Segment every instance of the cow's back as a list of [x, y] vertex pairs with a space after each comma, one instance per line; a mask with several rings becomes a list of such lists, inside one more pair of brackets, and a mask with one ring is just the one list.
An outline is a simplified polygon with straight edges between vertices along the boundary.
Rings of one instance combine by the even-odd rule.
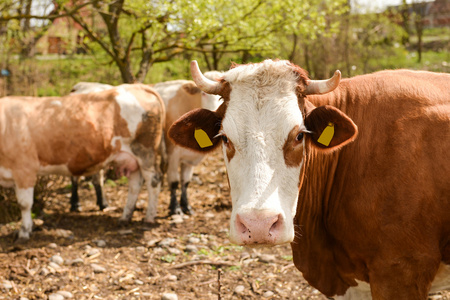
[[[112, 152], [111, 140], [119, 127], [113, 124], [115, 111], [114, 98], [111, 92], [100, 97], [79, 95], [75, 95], [63, 97], [8, 97], [0, 100], [2, 119], [0, 148], [5, 159], [2, 165], [12, 169], [22, 166], [30, 168], [33, 173], [40, 167], [64, 165], [75, 174], [94, 163], [104, 159]], [[26, 166], [27, 162], [31, 165]]]

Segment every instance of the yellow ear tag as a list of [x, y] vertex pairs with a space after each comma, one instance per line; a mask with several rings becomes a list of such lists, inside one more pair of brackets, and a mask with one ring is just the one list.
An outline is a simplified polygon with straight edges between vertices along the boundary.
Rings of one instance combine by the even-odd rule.
[[200, 129], [195, 129], [194, 136], [197, 142], [201, 148], [212, 146], [213, 144], [208, 136], [204, 130]]
[[317, 141], [322, 144], [326, 146], [328, 146], [330, 143], [334, 135], [334, 124], [330, 122], [329, 122], [327, 127], [325, 128], [320, 136]]

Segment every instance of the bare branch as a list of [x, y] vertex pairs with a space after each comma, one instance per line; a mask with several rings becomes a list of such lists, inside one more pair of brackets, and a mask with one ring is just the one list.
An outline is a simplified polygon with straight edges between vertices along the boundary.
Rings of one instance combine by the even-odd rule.
[[191, 261], [183, 263], [178, 264], [171, 267], [168, 269], [178, 269], [183, 268], [187, 266], [198, 265], [202, 264], [206, 264], [218, 266], [234, 266], [237, 264], [235, 263], [224, 261], [219, 261], [203, 260], [199, 260], [197, 261]]
[[66, 17], [70, 17], [84, 7], [98, 1], [99, 0], [97, 0], [90, 2], [86, 2], [75, 7], [69, 11], [64, 6], [65, 13], [63, 14], [56, 13], [52, 12], [50, 15], [42, 16], [35, 15], [29, 14], [20, 14], [12, 16], [0, 16], [0, 21], [18, 20], [25, 19], [33, 19], [44, 20], [48, 20], [52, 21], [58, 18]]
[[[89, 27], [86, 22], [84, 22], [82, 18], [75, 15], [75, 13], [72, 13], [68, 15], [83, 28], [93, 40], [101, 46], [105, 51], [110, 56], [116, 61], [115, 56], [110, 50], [107, 44], [102, 41], [100, 37], [98, 37], [96, 33], [92, 30]], [[64, 8], [62, 8], [66, 11], [68, 10]]]
[[132, 47], [133, 44], [137, 33], [135, 32], [133, 32], [131, 37], [128, 43], [128, 47], [127, 45], [125, 56], [128, 58], [129, 58], [131, 53]]

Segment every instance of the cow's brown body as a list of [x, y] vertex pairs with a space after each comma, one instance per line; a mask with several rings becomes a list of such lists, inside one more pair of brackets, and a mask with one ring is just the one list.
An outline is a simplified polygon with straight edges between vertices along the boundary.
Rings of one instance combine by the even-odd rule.
[[[110, 162], [115, 162], [119, 171], [126, 175], [135, 174], [136, 179], [142, 176], [149, 182], [156, 176], [155, 162], [163, 131], [165, 111], [163, 102], [155, 91], [145, 85], [123, 85], [116, 88], [98, 93], [71, 95], [62, 98], [54, 97], [5, 97], [0, 100], [0, 181], [3, 185], [15, 187], [19, 202], [24, 212], [31, 208], [32, 199], [28, 199], [29, 191], [33, 189], [38, 175], [57, 174], [75, 176], [94, 174]], [[19, 233], [19, 237], [28, 238], [31, 229], [30, 218]], [[136, 189], [141, 183], [130, 183], [129, 203], [135, 201]]]
[[[176, 143], [199, 152], [209, 152], [220, 144], [220, 135], [223, 142], [224, 159], [227, 167], [233, 204], [230, 238], [240, 244], [272, 245], [291, 241], [294, 263], [311, 285], [326, 295], [338, 299], [427, 299], [428, 293], [450, 288], [450, 74], [402, 70], [384, 71], [343, 80], [338, 87], [339, 75], [323, 82], [309, 81], [302, 69], [285, 61], [265, 61], [261, 63], [239, 66], [225, 73], [220, 84], [209, 81], [201, 75], [196, 62], [191, 63], [191, 70], [195, 81], [204, 91], [223, 95], [225, 102], [217, 111], [196, 110], [185, 115], [172, 126], [169, 133]], [[193, 136], [197, 128], [204, 129], [213, 143], [212, 147], [200, 148]], [[328, 127], [334, 127], [334, 132], [329, 139], [320, 140]], [[295, 216], [292, 224], [290, 215]]]
[[[311, 147], [307, 149], [307, 153], [295, 221], [297, 231], [296, 238], [292, 244], [295, 264], [311, 284], [327, 295], [343, 295], [349, 286], [356, 285], [355, 279], [371, 283], [374, 299], [424, 299], [441, 263], [450, 265], [450, 150], [450, 75], [424, 72], [388, 71], [343, 80], [337, 89], [326, 95], [306, 97], [316, 106], [330, 105], [338, 108], [349, 116], [358, 126], [359, 133], [355, 142], [332, 154], [322, 154]], [[396, 294], [398, 288], [410, 290], [409, 296], [400, 298]]]

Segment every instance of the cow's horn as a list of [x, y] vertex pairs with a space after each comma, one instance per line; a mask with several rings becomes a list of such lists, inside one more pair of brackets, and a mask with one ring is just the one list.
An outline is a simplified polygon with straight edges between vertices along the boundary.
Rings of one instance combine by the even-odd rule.
[[338, 70], [336, 70], [332, 78], [325, 80], [308, 80], [308, 84], [306, 88], [305, 94], [307, 95], [312, 94], [324, 94], [333, 91], [339, 85], [341, 77], [341, 72]]
[[206, 93], [211, 94], [219, 95], [220, 92], [222, 88], [222, 83], [220, 82], [214, 81], [207, 78], [203, 75], [198, 66], [198, 64], [196, 60], [192, 60], [190, 64], [191, 75], [192, 75], [194, 81], [199, 88]]

